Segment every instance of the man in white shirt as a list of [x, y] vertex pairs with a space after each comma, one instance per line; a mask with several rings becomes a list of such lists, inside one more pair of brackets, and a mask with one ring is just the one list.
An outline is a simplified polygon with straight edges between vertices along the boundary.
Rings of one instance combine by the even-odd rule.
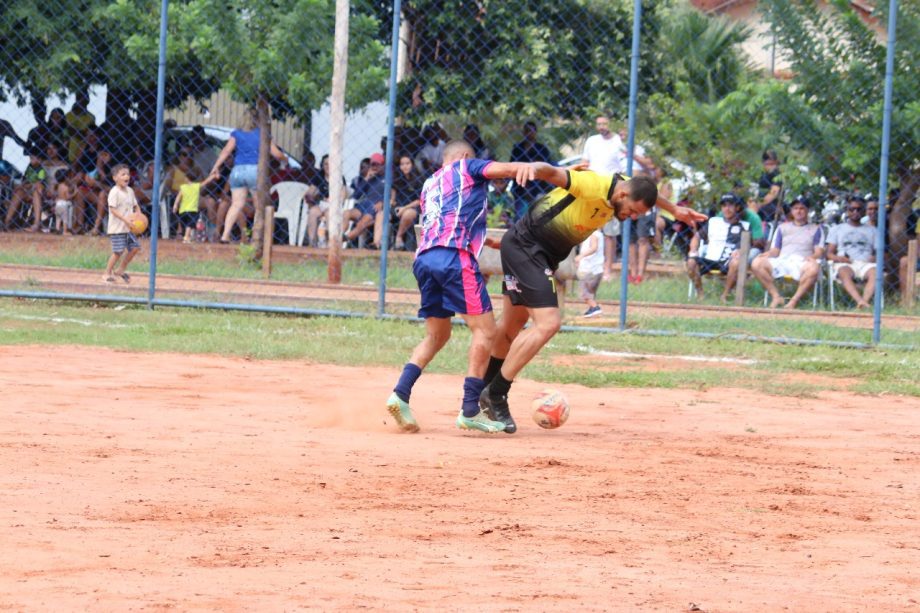
[[[624, 160], [625, 147], [620, 136], [610, 131], [610, 124], [609, 115], [604, 114], [596, 117], [596, 124], [597, 134], [591, 136], [586, 140], [582, 158], [589, 164], [589, 170], [608, 175], [619, 173], [625, 171]], [[620, 232], [620, 225], [617, 219], [613, 218], [601, 229], [604, 236], [604, 255], [603, 280], [609, 280], [612, 276], [612, 269], [615, 258], [617, 243], [617, 237]]]

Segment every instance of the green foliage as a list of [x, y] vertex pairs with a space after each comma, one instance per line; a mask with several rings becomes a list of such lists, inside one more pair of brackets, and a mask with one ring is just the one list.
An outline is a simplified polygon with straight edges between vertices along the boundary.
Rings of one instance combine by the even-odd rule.
[[[253, 104], [262, 94], [271, 100], [276, 117], [292, 114], [302, 118], [323, 104], [330, 93], [333, 57], [334, 4], [332, 0], [237, 1], [191, 0], [178, 15], [181, 30], [188, 33], [190, 46], [201, 63], [204, 76], [220, 82], [237, 101]], [[382, 44], [372, 37], [377, 27], [375, 19], [368, 14], [355, 11], [350, 20], [349, 74], [347, 96], [352, 105], [360, 105], [382, 96], [386, 73]]]
[[[815, 169], [829, 178], [844, 172], [855, 174], [864, 188], [872, 189], [877, 183], [881, 130], [886, 47], [848, 3], [835, 1], [830, 11], [823, 11], [811, 0], [769, 0], [765, 5], [765, 16], [775, 28], [783, 57], [790, 62], [793, 73], [793, 86], [786, 91], [785, 104], [773, 108], [776, 121], [793, 145], [813, 148]], [[918, 166], [920, 147], [917, 93], [920, 89], [920, 73], [916, 69], [920, 62], [920, 5], [916, 2], [901, 2], [895, 71], [891, 142], [891, 166], [893, 171], [903, 176]]]
[[666, 65], [676, 80], [689, 86], [693, 98], [701, 103], [714, 104], [736, 88], [748, 67], [746, 59], [738, 47], [750, 36], [750, 29], [743, 25], [730, 22], [722, 17], [709, 17], [691, 8], [683, 7], [670, 16], [666, 23], [662, 40], [665, 51]]
[[[411, 77], [403, 82], [399, 112], [420, 122], [447, 114], [489, 114], [518, 121], [528, 118], [582, 119], [588, 109], [613, 108], [625, 117], [625, 103], [628, 97], [633, 3], [620, 0], [613, 2], [566, 0], [551, 3], [526, 0], [493, 0], [447, 3], [437, 0], [412, 0], [402, 5], [412, 33], [409, 52]], [[643, 91], [652, 91], [659, 83], [660, 56], [656, 44], [664, 2], [645, 2], [643, 17], [645, 37], [641, 79]]]

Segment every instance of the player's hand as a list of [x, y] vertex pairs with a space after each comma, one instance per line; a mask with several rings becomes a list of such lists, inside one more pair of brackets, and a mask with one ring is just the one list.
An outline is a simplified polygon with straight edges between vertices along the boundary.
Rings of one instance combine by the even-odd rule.
[[501, 241], [495, 238], [486, 236], [484, 243], [485, 246], [495, 249], [500, 249], [501, 245]]
[[569, 171], [583, 171], [588, 170], [590, 164], [586, 161], [582, 161], [575, 164], [566, 167], [565, 169]]
[[515, 178], [515, 182], [522, 187], [527, 185], [528, 182], [535, 180], [536, 174], [536, 169], [534, 165], [529, 163], [524, 163], [519, 166]]
[[674, 213], [674, 218], [696, 229], [697, 223], [705, 222], [708, 218], [708, 216], [693, 209], [681, 206], [676, 206]]

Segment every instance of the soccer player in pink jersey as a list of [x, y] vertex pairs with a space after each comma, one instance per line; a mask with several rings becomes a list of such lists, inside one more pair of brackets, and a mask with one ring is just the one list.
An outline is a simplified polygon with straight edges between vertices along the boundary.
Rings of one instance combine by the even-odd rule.
[[483, 379], [496, 329], [492, 308], [485, 282], [479, 270], [477, 258], [486, 240], [487, 189], [490, 179], [513, 178], [522, 186], [534, 178], [534, 169], [530, 163], [504, 163], [475, 159], [472, 147], [464, 141], [448, 142], [443, 155], [443, 165], [424, 184], [420, 199], [421, 238], [413, 268], [421, 296], [420, 317], [425, 319], [426, 335], [414, 350], [387, 402], [387, 409], [403, 431], [418, 432], [419, 426], [408, 405], [412, 389], [423, 370], [450, 338], [452, 317], [459, 313], [472, 332], [467, 375], [464, 381], [462, 407], [456, 421], [458, 428], [494, 433], [504, 430], [503, 422], [488, 419], [478, 406], [479, 397], [484, 387]]

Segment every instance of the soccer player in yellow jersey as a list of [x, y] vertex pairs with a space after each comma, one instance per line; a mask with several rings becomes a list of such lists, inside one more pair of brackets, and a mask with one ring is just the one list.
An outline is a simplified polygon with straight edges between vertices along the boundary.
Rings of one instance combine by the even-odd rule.
[[[533, 205], [524, 217], [504, 235], [500, 248], [503, 271], [503, 309], [485, 378], [488, 384], [480, 396], [480, 405], [490, 419], [503, 422], [507, 433], [515, 433], [516, 425], [510, 413], [507, 398], [511, 383], [518, 373], [559, 330], [562, 323], [553, 273], [574, 248], [613, 217], [622, 221], [628, 218], [635, 220], [656, 205], [679, 220], [691, 225], [705, 220], [706, 216], [658, 197], [658, 189], [651, 178], [640, 176], [631, 179], [623, 175], [605, 175], [586, 170], [584, 164], [568, 168], [555, 167], [544, 163], [534, 163], [535, 178], [558, 186]], [[534, 320], [529, 328], [523, 329], [529, 318]]]

